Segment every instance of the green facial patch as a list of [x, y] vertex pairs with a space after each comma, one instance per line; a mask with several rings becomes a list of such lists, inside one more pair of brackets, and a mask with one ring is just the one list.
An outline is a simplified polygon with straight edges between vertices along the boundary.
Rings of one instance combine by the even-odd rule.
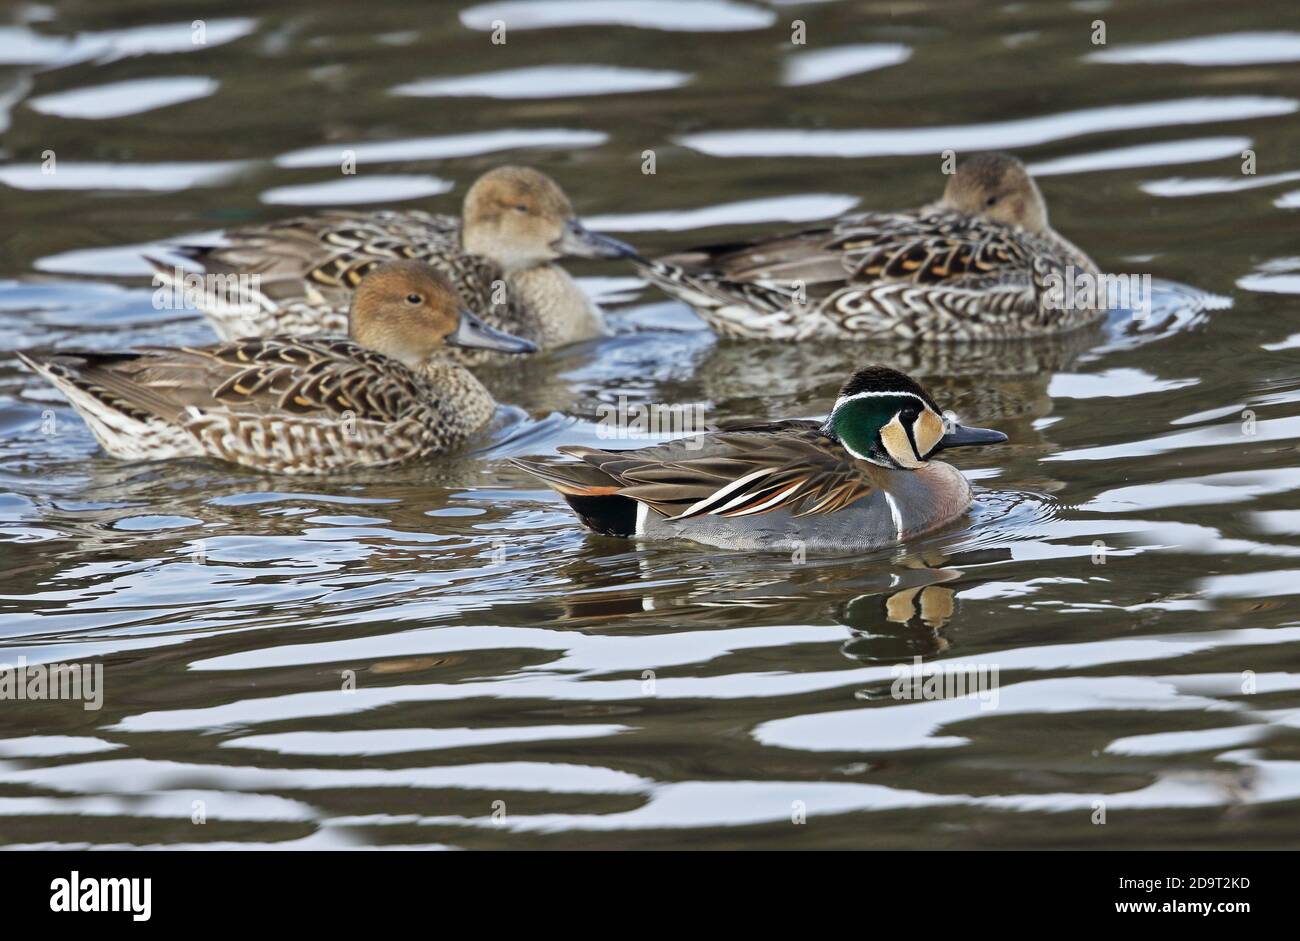
[[848, 400], [835, 410], [828, 422], [831, 431], [851, 452], [878, 463], [895, 466], [895, 462], [884, 448], [880, 439], [880, 430], [903, 410], [918, 411], [922, 405], [913, 396], [883, 394]]

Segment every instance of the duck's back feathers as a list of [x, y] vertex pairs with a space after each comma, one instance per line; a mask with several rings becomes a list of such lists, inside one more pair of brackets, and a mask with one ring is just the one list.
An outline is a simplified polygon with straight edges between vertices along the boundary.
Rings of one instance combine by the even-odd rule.
[[[535, 327], [503, 289], [504, 276], [499, 267], [484, 257], [465, 252], [461, 245], [461, 223], [456, 217], [409, 210], [372, 212], [334, 211], [232, 230], [225, 234], [225, 244], [212, 246], [182, 246], [175, 251], [202, 264], [208, 273], [230, 276], [227, 302], [219, 305], [207, 302], [200, 306], [223, 339], [281, 334], [347, 333], [347, 306], [358, 283], [376, 266], [392, 260], [418, 260], [428, 262], [451, 282], [465, 306], [494, 326], [536, 343]], [[479, 362], [491, 356], [480, 351], [452, 351], [452, 357], [463, 362]], [[174, 281], [175, 273], [168, 265], [149, 259], [163, 281]]]
[[542, 465], [516, 461], [516, 465], [542, 479], [570, 500], [619, 497], [642, 504], [668, 520], [681, 521], [701, 516], [742, 517], [783, 510], [799, 516], [834, 513], [870, 493], [875, 487], [867, 473], [838, 443], [824, 435], [814, 421], [791, 421], [750, 425], [631, 451], [611, 451], [582, 447], [564, 447], [559, 450], [581, 462]]
[[834, 223], [772, 238], [700, 248], [643, 264], [642, 271], [653, 282], [694, 306], [719, 332], [730, 335], [776, 338], [800, 338], [813, 335], [926, 337], [932, 339], [1043, 332], [1071, 326], [1069, 311], [1047, 317], [1040, 306], [1048, 275], [1072, 264], [1081, 271], [1096, 271], [1090, 260], [1062, 238], [1034, 235], [1018, 227], [933, 206], [916, 212], [859, 214]]
[[375, 262], [416, 258], [422, 260], [453, 251], [459, 248], [459, 221], [454, 217], [409, 210], [373, 212], [333, 211], [236, 229], [225, 234], [226, 245], [185, 248], [182, 253], [204, 264], [207, 271], [257, 273], [271, 279], [307, 280], [323, 288], [352, 290]]

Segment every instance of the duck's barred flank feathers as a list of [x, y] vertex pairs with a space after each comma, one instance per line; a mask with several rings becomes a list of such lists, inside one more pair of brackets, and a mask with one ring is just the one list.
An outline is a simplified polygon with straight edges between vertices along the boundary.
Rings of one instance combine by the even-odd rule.
[[276, 473], [311, 474], [395, 463], [457, 447], [490, 419], [495, 404], [480, 383], [462, 367], [435, 358], [418, 372], [346, 338], [251, 338], [207, 347], [144, 349], [128, 353], [19, 353], [21, 360], [55, 384], [85, 418], [106, 450], [115, 456], [133, 459], [202, 454]]
[[1102, 311], [1056, 308], [1049, 291], [1054, 276], [1064, 280], [1070, 267], [1078, 274], [1098, 273], [1090, 258], [1048, 228], [1040, 233], [937, 205], [909, 212], [856, 214], [826, 225], [774, 237], [701, 248], [637, 264], [647, 280], [693, 307], [720, 335], [759, 339], [803, 339], [819, 336], [941, 341], [1028, 336], [1067, 331], [1097, 320]]

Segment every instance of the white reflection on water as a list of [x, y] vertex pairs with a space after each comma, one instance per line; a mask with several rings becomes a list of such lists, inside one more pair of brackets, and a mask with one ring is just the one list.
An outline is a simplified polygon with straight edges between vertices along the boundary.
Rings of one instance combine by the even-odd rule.
[[1179, 64], [1197, 66], [1225, 66], [1293, 62], [1300, 61], [1300, 32], [1243, 32], [1230, 34], [1171, 40], [1148, 44], [1120, 46], [1116, 48], [1090, 52], [1084, 59], [1097, 62], [1127, 64], [1139, 63], [1158, 64]]
[[1201, 730], [1158, 733], [1120, 738], [1110, 743], [1105, 749], [1106, 753], [1145, 756], [1183, 754], [1224, 749], [1256, 744], [1263, 740], [1270, 730], [1269, 726], [1251, 724]]
[[1203, 505], [1222, 505], [1252, 501], [1262, 496], [1289, 492], [1300, 487], [1300, 469], [1243, 471], [1125, 486], [1104, 491], [1078, 508], [1081, 512], [1118, 513]]
[[22, 101], [32, 88], [32, 78], [28, 75], [19, 73], [6, 78], [0, 77], [0, 133], [7, 131], [11, 119], [10, 114], [12, 107]]
[[510, 29], [534, 29], [573, 26], [609, 25], [673, 31], [701, 32], [763, 29], [775, 22], [775, 13], [758, 7], [726, 0], [550, 0], [542, 2], [511, 2], [489, 3], [467, 9], [460, 13], [461, 23], [472, 29], [491, 30], [495, 21], [504, 21]]
[[[883, 688], [880, 704], [772, 720], [757, 727], [752, 735], [763, 745], [810, 751], [887, 751], [929, 748], [950, 748], [971, 744], [967, 736], [939, 734], [945, 727], [963, 722], [963, 729], [972, 729], [979, 720], [1002, 721], [1005, 716], [1021, 714], [1044, 715], [1059, 713], [1117, 710], [1128, 712], [1182, 710], [1205, 712], [1240, 710], [1237, 705], [1207, 697], [1184, 695], [1172, 681], [1158, 677], [1065, 677], [1001, 684], [995, 709], [974, 695], [945, 699], [909, 701], [889, 699], [888, 683]], [[1000, 655], [988, 658], [1006, 673]]]
[[[396, 658], [437, 653], [516, 648], [555, 651], [563, 656], [547, 663], [546, 670], [562, 669], [604, 673], [653, 667], [658, 669], [716, 659], [738, 651], [766, 648], [774, 640], [768, 628], [745, 628], [711, 631], [704, 638], [687, 631], [631, 637], [609, 637], [579, 633], [496, 626], [465, 628], [451, 626], [414, 629], [392, 634], [347, 640], [263, 647], [256, 652], [230, 654], [194, 661], [188, 666], [195, 671], [249, 670], [323, 663]], [[841, 640], [844, 628], [837, 626], [790, 626], [783, 629], [786, 641], [809, 644]]]
[[137, 79], [63, 91], [31, 99], [28, 106], [41, 113], [65, 118], [104, 119], [142, 113], [213, 95], [220, 84], [214, 79], [198, 76], [179, 76], [177, 77]]
[[[376, 814], [334, 819], [334, 825], [394, 825], [499, 827], [516, 832], [534, 832], [646, 830], [716, 826], [738, 827], [791, 821], [792, 808], [802, 807], [808, 818], [854, 813], [959, 806], [1030, 812], [1091, 812], [1100, 794], [1082, 792], [977, 796], [902, 789], [871, 783], [820, 781], [704, 781], [664, 783], [649, 790], [646, 803], [630, 811], [591, 814], [567, 813], [511, 814], [505, 821], [489, 817], [390, 815]], [[1239, 751], [1221, 754], [1218, 760], [1234, 766], [1217, 775], [1198, 771], [1161, 773], [1151, 784], [1128, 791], [1108, 791], [1105, 795], [1106, 806], [1113, 810], [1213, 807], [1230, 802], [1272, 803], [1300, 797], [1300, 763], [1262, 760], [1256, 753]]]
[[[1082, 460], [1104, 460], [1137, 459], [1190, 448], [1225, 446], [1241, 447], [1246, 440], [1239, 418], [1216, 426], [1209, 426], [1190, 431], [1154, 437], [1140, 441], [1104, 446], [1078, 448], [1044, 456], [1040, 460], [1047, 462]], [[1257, 420], [1249, 440], [1252, 444], [1300, 437], [1300, 415]]]
[[[1300, 257], [1288, 256], [1269, 260], [1258, 265], [1255, 271], [1238, 279], [1237, 286], [1246, 290], [1276, 294], [1300, 294]], [[1284, 348], [1288, 347], [1276, 347], [1265, 344], [1264, 349]], [[1296, 194], [1299, 202], [1300, 194]]]
[[695, 209], [592, 216], [586, 218], [588, 225], [598, 229], [623, 232], [660, 230], [665, 231], [685, 231], [725, 225], [770, 222], [807, 222], [835, 217], [852, 209], [859, 202], [857, 197], [840, 194], [809, 193], [780, 197], [773, 197], [706, 206]]
[[1287, 493], [1300, 485], [1300, 472], [1288, 471], [1240, 471], [1154, 483], [1139, 483], [1104, 491], [1079, 507], [1080, 511], [1092, 513], [1108, 513], [1143, 512], [1170, 507], [1199, 507], [1251, 502], [1260, 496]]
[[907, 61], [913, 55], [910, 47], [900, 44], [861, 44], [800, 52], [793, 55], [786, 61], [782, 84], [789, 86], [802, 86], [828, 82], [853, 75], [884, 68]]
[[396, 202], [442, 194], [453, 188], [452, 182], [428, 175], [358, 175], [320, 183], [277, 187], [263, 192], [259, 198], [263, 203], [286, 205], [334, 205]]
[[1071, 155], [1031, 164], [1028, 169], [1036, 176], [1041, 176], [1092, 172], [1137, 167], [1187, 164], [1239, 156], [1243, 150], [1253, 145], [1249, 137], [1213, 137], [1138, 145], [1097, 152]]
[[599, 146], [607, 142], [609, 136], [597, 130], [553, 129], [506, 129], [474, 133], [385, 141], [342, 143], [296, 150], [279, 156], [274, 161], [277, 166], [288, 168], [339, 166], [345, 152], [351, 152], [357, 164], [454, 158], [480, 155], [524, 148], [569, 149]]
[[1300, 569], [1285, 570], [1275, 569], [1268, 571], [1226, 575], [1218, 575], [1200, 579], [1196, 588], [1210, 597], [1265, 598], [1274, 598], [1278, 596], [1292, 596], [1300, 594]]
[[680, 87], [690, 80], [690, 75], [676, 71], [639, 69], [605, 65], [574, 65], [539, 66], [468, 75], [423, 79], [397, 86], [391, 91], [394, 95], [425, 97], [482, 97], [515, 99], [575, 97], [642, 92]]
[[[1300, 348], [1300, 333], [1296, 333], [1277, 343], [1265, 344], [1261, 344], [1261, 348], [1270, 351], [1279, 351]], [[1300, 293], [1300, 276], [1293, 278], [1288, 293]]]
[[631, 730], [627, 725], [592, 725], [461, 728], [391, 728], [338, 732], [314, 731], [294, 732], [247, 736], [223, 741], [220, 747], [269, 751], [284, 755], [382, 755], [468, 747], [483, 747], [497, 744], [547, 741], [614, 736]]
[[1184, 388], [1197, 384], [1198, 380], [1194, 378], [1178, 379], [1160, 379], [1143, 370], [1131, 368], [1113, 368], [1097, 373], [1059, 373], [1052, 375], [1047, 394], [1055, 398], [1085, 399], [1103, 397], [1118, 397], [1123, 398]]
[[[118, 734], [211, 729], [299, 719], [358, 714], [406, 703], [454, 701], [470, 697], [523, 701], [594, 702], [638, 701], [646, 697], [641, 679], [599, 679], [614, 668], [606, 666], [584, 671], [529, 671], [485, 680], [357, 688], [344, 696], [334, 689], [244, 699], [215, 706], [159, 710], [126, 716], [107, 730]], [[1117, 639], [1008, 649], [991, 656], [1004, 676], [1011, 670], [1033, 671], [1074, 670], [1129, 663], [1166, 662], [1182, 656], [1224, 648], [1279, 645], [1300, 640], [1300, 628], [1288, 627]], [[658, 677], [654, 697], [669, 699], [761, 700], [766, 698], [883, 684], [886, 690], [896, 675], [892, 665], [810, 672], [735, 672], [723, 675]], [[662, 663], [642, 656], [638, 659], [623, 651], [619, 642], [641, 638], [608, 638], [608, 652], [637, 671], [664, 667], [689, 655], [689, 662], [709, 662], [710, 652], [689, 647], [701, 639], [689, 633], [676, 635], [675, 643], [682, 652]], [[479, 639], [436, 643], [427, 638], [423, 653], [476, 648]], [[814, 713], [780, 721], [805, 720], [814, 726], [826, 713]], [[762, 644], [748, 644], [758, 649], [778, 643], [768, 628], [756, 629], [768, 633]], [[481, 627], [457, 631], [461, 637], [472, 631], [491, 633], [501, 629]], [[533, 649], [546, 638], [531, 638], [523, 649]], [[848, 629], [836, 626], [837, 638], [844, 639]], [[783, 625], [781, 642], [789, 640], [783, 632], [797, 629]], [[942, 665], [945, 660], [933, 659], [926, 663]], [[794, 642], [806, 640], [798, 634]]]
[[0, 772], [8, 783], [26, 782], [62, 793], [97, 792], [105, 794], [134, 794], [188, 787], [199, 781], [215, 789], [233, 792], [256, 790], [325, 790], [337, 788], [475, 788], [517, 791], [549, 791], [561, 793], [638, 793], [651, 783], [638, 775], [601, 767], [545, 762], [518, 761], [421, 768], [369, 769], [280, 769], [229, 766], [146, 759], [111, 759], [41, 768], [19, 768], [10, 763], [0, 762]]
[[19, 189], [32, 190], [95, 190], [99, 189], [174, 192], [202, 186], [217, 186], [228, 182], [241, 170], [250, 165], [251, 161], [183, 162], [141, 164], [119, 163], [82, 163], [58, 158], [55, 172], [45, 173], [39, 163], [0, 165], [0, 182]]
[[1140, 187], [1144, 192], [1161, 197], [1185, 197], [1224, 193], [1231, 193], [1265, 187], [1300, 180], [1300, 171], [1289, 172], [1267, 175], [1189, 179], [1178, 177], [1144, 183]]
[[1297, 112], [1300, 105], [1294, 98], [1237, 95], [1233, 97], [1205, 97], [1100, 107], [990, 123], [926, 128], [896, 128], [832, 130], [765, 129], [704, 132], [685, 135], [677, 139], [684, 146], [718, 157], [772, 156], [848, 157], [937, 154], [944, 150], [969, 151], [1026, 147], [1096, 133], [1275, 116]]
[[53, 757], [98, 753], [110, 751], [124, 746], [92, 737], [51, 735], [47, 736], [35, 735], [0, 740], [0, 758], [30, 758]]
[[136, 27], [113, 31], [78, 33], [74, 36], [53, 36], [23, 27], [0, 27], [0, 65], [31, 65], [66, 66], [92, 59], [105, 63], [124, 58], [152, 54], [170, 54], [200, 51], [227, 43], [252, 33], [257, 21], [248, 17], [206, 20], [204, 43], [195, 43], [192, 21]]
[[[97, 248], [75, 249], [37, 259], [33, 266], [38, 271], [71, 274], [115, 276], [152, 275], [152, 270], [143, 256], [149, 255], [178, 266], [185, 267], [192, 264], [192, 259], [170, 254], [166, 243], [136, 243]], [[210, 244], [219, 241], [220, 232], [212, 231], [181, 237], [176, 240], [187, 244]]]
[[[141, 818], [190, 820], [195, 802], [204, 807], [206, 818], [213, 821], [298, 822], [314, 820], [318, 815], [317, 810], [306, 803], [269, 795], [179, 787], [156, 794], [141, 793], [131, 800], [130, 815]], [[74, 816], [120, 818], [123, 813], [123, 801], [119, 795], [69, 798], [38, 797], [22, 798], [0, 798], [0, 816]]]
[[1256, 512], [1249, 515], [1256, 530], [1273, 534], [1300, 535], [1300, 510], [1275, 510]]

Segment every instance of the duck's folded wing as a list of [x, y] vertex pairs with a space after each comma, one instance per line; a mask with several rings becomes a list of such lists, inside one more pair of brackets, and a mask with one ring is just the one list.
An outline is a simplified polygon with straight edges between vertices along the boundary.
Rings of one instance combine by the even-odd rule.
[[1025, 283], [1033, 261], [1032, 239], [1018, 229], [952, 212], [939, 211], [919, 214], [866, 214], [842, 221], [836, 228], [836, 237], [829, 247], [840, 256], [848, 281], [868, 285], [884, 282], [904, 282], [922, 285], [989, 286], [1010, 281]]
[[223, 372], [223, 382], [212, 387], [212, 398], [222, 407], [231, 411], [349, 419], [386, 423], [401, 420], [426, 398], [424, 381], [411, 370], [392, 359], [343, 337], [312, 338], [275, 337], [242, 340], [203, 349], [206, 356]]
[[623, 452], [574, 447], [559, 449], [597, 469], [605, 480], [617, 486], [612, 492], [646, 504], [669, 518], [681, 520], [703, 515], [741, 517], [783, 509], [800, 516], [834, 512], [870, 493], [874, 485], [838, 444], [820, 433], [812, 422], [783, 422], [673, 441], [656, 447]]
[[311, 417], [389, 422], [402, 418], [419, 399], [420, 378], [402, 365], [344, 338], [253, 338], [205, 347], [146, 348], [124, 353], [73, 352], [38, 357], [43, 365], [57, 369], [60, 377], [114, 408], [184, 426], [204, 416], [218, 413], [307, 419]]
[[821, 227], [772, 238], [708, 246], [658, 259], [663, 265], [679, 269], [691, 279], [714, 279], [739, 285], [750, 285], [787, 293], [799, 290], [812, 297], [831, 291], [845, 280], [846, 272], [841, 256], [833, 249], [834, 229]]
[[1042, 273], [1035, 270], [1035, 257], [1051, 256], [1037, 240], [1017, 229], [942, 209], [902, 213], [866, 213], [843, 218], [835, 223], [773, 238], [711, 246], [658, 259], [665, 270], [676, 270], [696, 285], [752, 295], [756, 291], [800, 298], [813, 304], [832, 296], [889, 284], [937, 286], [975, 290], [1005, 287], [1022, 290]]
[[225, 234], [226, 245], [182, 247], [179, 252], [203, 263], [207, 271], [217, 273], [257, 274], [261, 279], [260, 292], [273, 300], [301, 296], [308, 287], [328, 294], [332, 290], [352, 290], [375, 264], [394, 259], [425, 259], [442, 254], [459, 244], [459, 219], [416, 211], [371, 213], [336, 211], [232, 230]]

